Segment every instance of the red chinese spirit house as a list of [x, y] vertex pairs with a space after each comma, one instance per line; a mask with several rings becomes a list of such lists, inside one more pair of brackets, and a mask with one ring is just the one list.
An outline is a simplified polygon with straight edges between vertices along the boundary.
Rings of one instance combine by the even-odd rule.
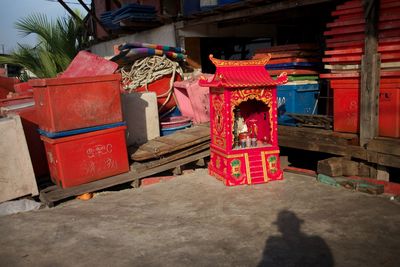
[[269, 181], [282, 179], [283, 175], [280, 166], [279, 150], [277, 136], [277, 106], [276, 85], [287, 83], [287, 77], [285, 72], [273, 80], [264, 67], [270, 58], [270, 54], [265, 58], [254, 60], [242, 60], [238, 61], [214, 59], [210, 54], [210, 59], [216, 67], [216, 73], [211, 80], [202, 79], [198, 82], [201, 86], [210, 87], [210, 102], [211, 158], [208, 169], [210, 174], [224, 181], [226, 185], [231, 186], [235, 185], [264, 183]]

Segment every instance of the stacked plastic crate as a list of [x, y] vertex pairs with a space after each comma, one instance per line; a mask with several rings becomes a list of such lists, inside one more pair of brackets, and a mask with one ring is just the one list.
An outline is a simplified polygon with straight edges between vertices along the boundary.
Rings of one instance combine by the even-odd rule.
[[287, 72], [289, 83], [277, 86], [278, 103], [278, 123], [284, 125], [296, 125], [295, 120], [286, 113], [299, 114], [317, 114], [317, 109], [319, 90], [318, 76], [321, 68], [321, 59], [318, 46], [315, 44], [293, 44], [289, 45], [276, 46], [260, 50], [257, 50], [253, 58], [256, 59], [264, 57], [271, 53], [271, 60], [267, 63], [266, 68], [271, 76], [276, 76], [283, 72]]
[[[327, 78], [334, 93], [334, 131], [357, 133], [359, 129], [359, 105], [361, 60], [364, 53], [365, 27], [363, 4], [361, 0], [352, 0], [336, 7], [332, 14], [335, 20], [327, 25], [328, 30], [324, 33], [327, 37], [326, 44], [328, 50], [324, 52], [326, 56], [323, 60], [325, 67], [331, 73], [319, 75], [322, 78]], [[381, 0], [378, 29], [379, 33], [379, 44], [378, 51], [381, 55], [381, 71], [379, 109], [379, 134], [383, 136], [400, 137], [399, 90], [395, 90], [400, 81], [400, 45], [400, 2], [392, 0]]]
[[[116, 74], [82, 77], [67, 77], [29, 80], [29, 83], [33, 88], [39, 127], [40, 127], [41, 138], [44, 142], [51, 178], [56, 184], [64, 188], [75, 186], [129, 171], [125, 134], [126, 125], [122, 120], [120, 94], [121, 74]], [[72, 69], [69, 73], [73, 73]]]

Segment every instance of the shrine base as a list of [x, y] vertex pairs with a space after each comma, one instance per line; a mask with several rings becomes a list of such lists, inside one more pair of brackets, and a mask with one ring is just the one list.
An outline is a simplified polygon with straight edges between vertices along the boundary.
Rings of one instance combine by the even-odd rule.
[[210, 156], [210, 162], [208, 168], [209, 174], [224, 182], [228, 186], [258, 184], [276, 180], [283, 180], [283, 173], [280, 166], [279, 150], [273, 150], [261, 148], [245, 149], [233, 150], [231, 153], [227, 154], [215, 148], [211, 147]]

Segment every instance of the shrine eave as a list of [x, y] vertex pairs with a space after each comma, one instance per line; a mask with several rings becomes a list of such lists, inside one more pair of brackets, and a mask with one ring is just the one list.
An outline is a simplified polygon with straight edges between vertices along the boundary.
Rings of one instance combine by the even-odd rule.
[[202, 77], [199, 81], [199, 85], [206, 87], [226, 87], [230, 88], [249, 87], [263, 87], [274, 86], [286, 83], [287, 81], [287, 75], [283, 71], [276, 79], [272, 79], [265, 67], [270, 58], [270, 55], [264, 58], [255, 60], [224, 60], [216, 59], [210, 54], [210, 59], [216, 67], [216, 72], [212, 79], [208, 80]]

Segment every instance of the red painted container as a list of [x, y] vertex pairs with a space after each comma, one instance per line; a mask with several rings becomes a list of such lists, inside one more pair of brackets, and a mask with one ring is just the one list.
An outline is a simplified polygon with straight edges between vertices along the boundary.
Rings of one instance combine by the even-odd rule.
[[57, 78], [30, 80], [29, 83], [33, 88], [40, 128], [48, 132], [57, 132], [120, 122], [122, 121], [122, 115], [120, 99], [120, 87], [121, 75], [119, 74], [73, 78]]
[[344, 89], [340, 88], [334, 88], [334, 111], [333, 109], [334, 117], [334, 121], [333, 128], [334, 126], [334, 131], [341, 132], [357, 133], [359, 130], [359, 88], [348, 88]]
[[381, 87], [380, 91], [379, 104], [379, 135], [382, 136], [389, 137], [400, 138], [400, 89], [395, 88], [391, 89], [385, 89]]
[[41, 135], [41, 138], [45, 144], [47, 159], [49, 164], [51, 179], [59, 186], [65, 188], [76, 186], [86, 183], [129, 171], [129, 167], [125, 137], [125, 132], [126, 126], [119, 127], [97, 131], [56, 139], [51, 139]]
[[[342, 132], [359, 133], [359, 85], [355, 84], [350, 85], [350, 84], [335, 87], [331, 84], [334, 90], [334, 131]], [[379, 101], [379, 136], [398, 138], [400, 138], [400, 90], [393, 85], [393, 87], [389, 89], [387, 84], [383, 83], [380, 88]]]

